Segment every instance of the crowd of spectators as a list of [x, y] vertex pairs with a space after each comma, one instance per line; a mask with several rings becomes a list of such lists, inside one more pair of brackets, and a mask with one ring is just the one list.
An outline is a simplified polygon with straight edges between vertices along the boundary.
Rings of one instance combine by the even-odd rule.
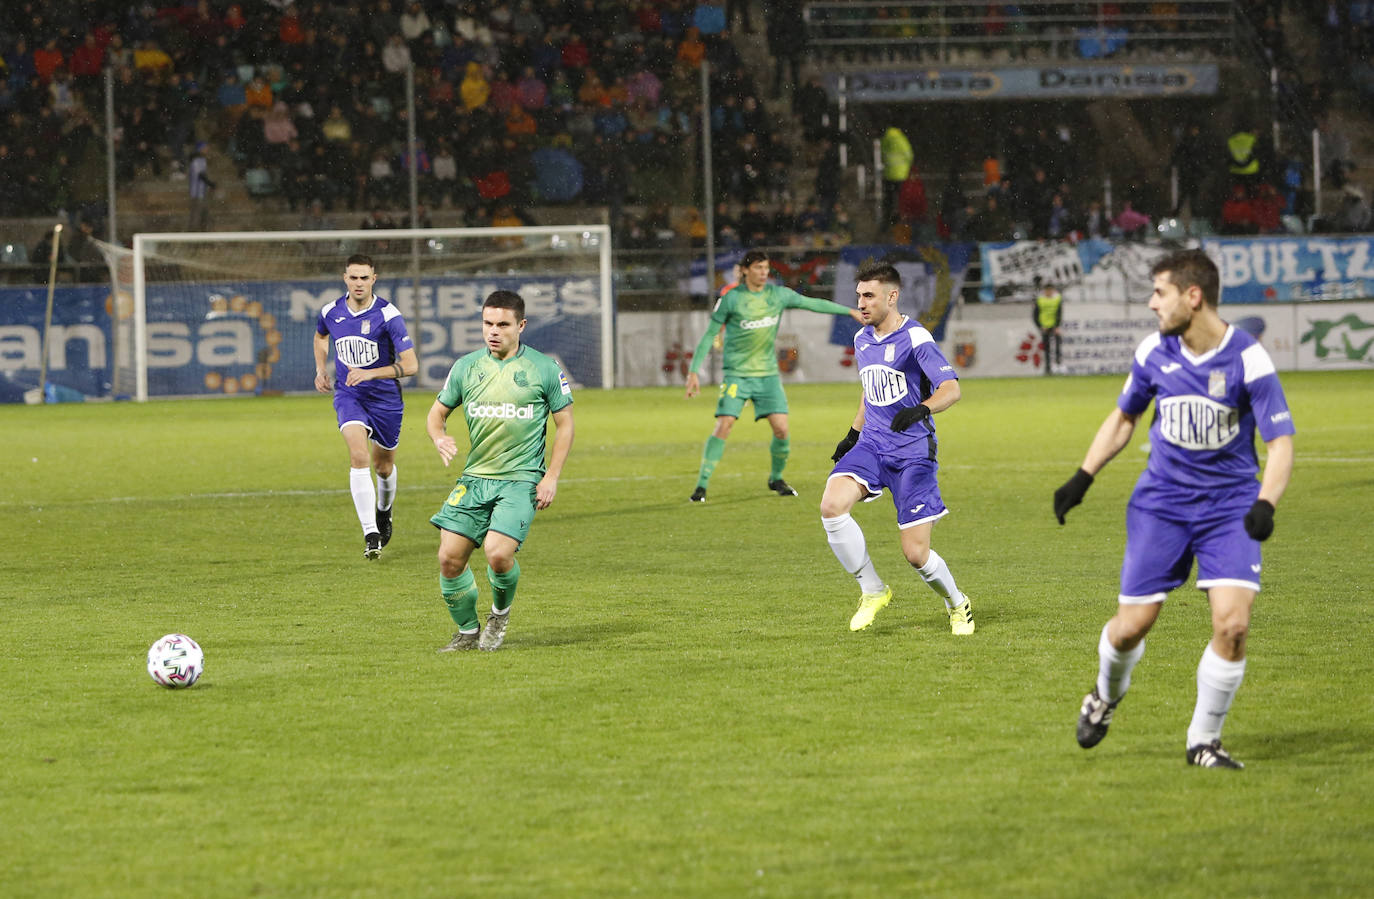
[[[117, 180], [122, 186], [141, 174], [183, 180], [202, 140], [214, 147], [214, 165], [233, 165], [253, 193], [274, 195], [304, 219], [350, 210], [384, 222], [384, 208], [403, 208], [409, 167], [415, 165], [426, 207], [462, 209], [467, 224], [524, 220], [523, 210], [540, 203], [569, 202], [609, 207], [620, 245], [633, 248], [704, 242], [706, 225], [692, 175], [698, 157], [700, 61], [710, 60], [715, 242], [720, 247], [845, 241], [854, 229], [838, 202], [842, 177], [833, 103], [815, 74], [803, 79], [800, 65], [806, 41], [802, 0], [775, 0], [755, 6], [763, 21], [750, 21], [748, 3], [719, 0], [196, 0], [159, 6], [72, 0], [13, 0], [0, 6], [0, 216], [68, 214], [76, 221], [99, 219], [104, 191], [103, 77], [113, 72]], [[1175, 213], [1149, 195], [1107, 213], [1074, 178], [1081, 164], [1069, 129], [1014, 126], [987, 150], [982, 191], [967, 191], [957, 170], [928, 192], [918, 168], [902, 190], [901, 221], [912, 239], [991, 240], [1144, 234], [1152, 218]], [[1174, 160], [1187, 206], [1236, 234], [1275, 230], [1281, 214], [1303, 211], [1288, 161], [1267, 160], [1266, 175], [1235, 197], [1231, 183], [1207, 197], [1193, 178], [1222, 160], [1193, 127], [1180, 131]], [[1258, 0], [1247, 9], [1264, 49], [1285, 75], [1279, 87], [1323, 114], [1326, 86], [1297, 78], [1277, 21], [1287, 5], [1303, 7], [1322, 37], [1332, 76], [1360, 61], [1374, 31], [1374, 3], [1355, 0]], [[958, 29], [1014, 36], [1017, 17], [1036, 17], [1073, 4], [962, 4]], [[765, 42], [774, 65], [770, 84], [759, 84], [739, 55], [738, 39]], [[1333, 184], [1345, 173], [1350, 150], [1329, 127], [1322, 133]], [[864, 7], [864, 16], [934, 16], [933, 5]], [[405, 72], [414, 65], [416, 156], [410, 158]], [[781, 123], [764, 112], [764, 98], [782, 96], [787, 86], [795, 121]], [[1187, 3], [1159, 3], [1150, 16], [1186, 12]], [[813, 183], [798, 184], [799, 162], [815, 172]]]
[[[684, 0], [404, 0], [263, 0], [232, 3], [210, 0], [161, 6], [64, 1], [21, 2], [0, 8], [0, 215], [47, 214], [71, 207], [75, 163], [95, 172], [102, 141], [103, 71], [113, 70], [118, 180], [124, 184], [139, 174], [183, 178], [193, 145], [204, 138], [222, 150], [256, 191], [279, 193], [294, 211], [318, 200], [327, 211], [394, 205], [408, 173], [406, 71], [413, 64], [417, 172], [431, 204], [485, 209], [566, 199], [617, 208], [628, 199], [649, 203], [686, 184], [698, 101], [697, 64], [708, 58], [719, 75], [712, 86], [727, 132], [757, 99], [731, 42], [725, 3]], [[736, 134], [722, 141], [727, 173], [734, 171]]]

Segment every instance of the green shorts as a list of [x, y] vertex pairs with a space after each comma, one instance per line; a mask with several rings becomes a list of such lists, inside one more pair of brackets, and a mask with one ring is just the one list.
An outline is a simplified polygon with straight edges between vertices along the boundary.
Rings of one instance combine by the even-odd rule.
[[780, 376], [776, 375], [754, 378], [733, 376], [726, 373], [722, 381], [715, 415], [739, 418], [746, 401], [753, 401], [755, 420], [779, 413], [787, 414], [788, 407]]
[[495, 531], [510, 537], [523, 545], [536, 511], [535, 483], [527, 481], [511, 481], [465, 476], [460, 478], [441, 508], [431, 519], [431, 523], [441, 529], [451, 531], [471, 540], [480, 547], [488, 531]]

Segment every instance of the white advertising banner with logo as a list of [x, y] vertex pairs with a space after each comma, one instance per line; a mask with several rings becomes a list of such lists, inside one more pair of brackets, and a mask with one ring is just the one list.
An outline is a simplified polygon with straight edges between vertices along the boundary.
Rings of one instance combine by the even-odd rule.
[[[1264, 345], [1280, 371], [1374, 368], [1374, 302], [1308, 303], [1294, 304], [1224, 304], [1220, 311], [1225, 320], [1255, 336]], [[1044, 374], [1043, 348], [1027, 302], [967, 305], [948, 318], [940, 348], [962, 376], [1035, 377]], [[1143, 303], [1064, 303], [1062, 363], [1054, 367], [1057, 374], [1127, 373], [1136, 345], [1158, 327], [1156, 318]], [[691, 352], [708, 322], [707, 311], [687, 313], [624, 313], [619, 316], [618, 386], [674, 386], [683, 384]], [[785, 317], [777, 341], [785, 383], [857, 381], [850, 354], [830, 340], [830, 316], [795, 311]], [[714, 352], [703, 371], [705, 382], [719, 382], [719, 354]]]
[[[1271, 355], [1278, 370], [1321, 370], [1374, 368], [1374, 304], [1366, 303], [1226, 304], [1221, 307], [1222, 318], [1256, 337]], [[947, 323], [942, 349], [963, 376], [1035, 376], [1044, 374], [1044, 351], [1038, 331], [1031, 322], [1028, 303], [967, 306]], [[1139, 341], [1158, 328], [1155, 317], [1144, 304], [1064, 303], [1062, 362], [1053, 368], [1057, 374], [1125, 373], [1129, 370], [1131, 357]]]

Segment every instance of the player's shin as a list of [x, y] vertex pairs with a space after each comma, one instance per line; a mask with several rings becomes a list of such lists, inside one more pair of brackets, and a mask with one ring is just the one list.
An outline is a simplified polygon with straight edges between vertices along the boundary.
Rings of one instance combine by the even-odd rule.
[[829, 545], [837, 559], [845, 570], [855, 577], [863, 593], [878, 593], [885, 586], [875, 569], [867, 552], [865, 537], [861, 528], [851, 515], [847, 513], [833, 518], [822, 517], [822, 524], [826, 531]]
[[351, 493], [356, 512], [364, 534], [374, 533], [378, 531], [376, 520], [376, 493], [372, 478], [372, 474], [370, 468], [350, 468], [349, 480]]
[[397, 473], [395, 465], [385, 478], [378, 474], [376, 482], [377, 509], [384, 511], [391, 509], [397, 492]]
[[925, 566], [915, 568], [921, 578], [942, 598], [947, 608], [953, 608], [961, 605], [967, 600], [957, 586], [949, 567], [941, 557], [931, 548]]
[[520, 574], [520, 567], [518, 562], [514, 562], [512, 567], [508, 572], [500, 573], [488, 566], [487, 571], [488, 580], [492, 588], [493, 602], [493, 610], [499, 613], [507, 611], [513, 602]]
[[1226, 716], [1243, 679], [1246, 665], [1245, 659], [1230, 662], [1217, 654], [1209, 644], [1201, 657], [1197, 671], [1197, 701], [1194, 713], [1187, 732], [1187, 746], [1191, 747], [1209, 743], [1219, 739]]
[[472, 569], [465, 569], [459, 576], [451, 578], [441, 575], [439, 579], [442, 597], [451, 617], [461, 632], [472, 632], [477, 630], [479, 625], [476, 607], [478, 591]]
[[701, 488], [706, 488], [716, 465], [722, 458], [725, 446], [725, 440], [712, 434], [707, 439], [703, 453], [697, 486]]
[[770, 459], [771, 465], [769, 477], [769, 482], [781, 479], [790, 451], [790, 438], [782, 438], [772, 437], [770, 444]]
[[1099, 672], [1097, 682], [1097, 694], [1104, 700], [1113, 703], [1119, 700], [1126, 692], [1129, 687], [1133, 669], [1143, 655], [1145, 644], [1143, 639], [1134, 648], [1127, 650], [1119, 650], [1108, 639], [1108, 625], [1104, 625], [1099, 642]]

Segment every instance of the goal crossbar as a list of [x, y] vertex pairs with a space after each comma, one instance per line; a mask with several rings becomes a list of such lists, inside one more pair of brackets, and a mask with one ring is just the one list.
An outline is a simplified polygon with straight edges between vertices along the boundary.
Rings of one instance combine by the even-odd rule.
[[[598, 376], [602, 387], [614, 385], [614, 310], [610, 228], [600, 224], [590, 225], [466, 228], [314, 230], [258, 232], [149, 232], [134, 235], [129, 286], [132, 303], [132, 348], [136, 400], [143, 401], [149, 398], [149, 265], [162, 258], [157, 249], [192, 244], [229, 247], [251, 243], [300, 246], [384, 243], [392, 248], [388, 274], [399, 282], [411, 277], [415, 283], [463, 277], [456, 272], [468, 268], [494, 269], [486, 274], [472, 274], [470, 278], [537, 277], [536, 269], [520, 269], [516, 263], [533, 259], [550, 266], [574, 251], [581, 259], [595, 257], [599, 342], [595, 370], [587, 379]], [[439, 255], [446, 243], [460, 241], [475, 244], [448, 256]], [[197, 262], [190, 258], [173, 260], [180, 267], [195, 270]], [[424, 264], [441, 269], [437, 273], [421, 272]], [[272, 275], [260, 272], [254, 276], [270, 282]], [[218, 261], [212, 260], [204, 267], [214, 269]], [[313, 257], [306, 249], [302, 261]], [[514, 247], [501, 245], [509, 240]], [[337, 273], [342, 281], [342, 265]]]

